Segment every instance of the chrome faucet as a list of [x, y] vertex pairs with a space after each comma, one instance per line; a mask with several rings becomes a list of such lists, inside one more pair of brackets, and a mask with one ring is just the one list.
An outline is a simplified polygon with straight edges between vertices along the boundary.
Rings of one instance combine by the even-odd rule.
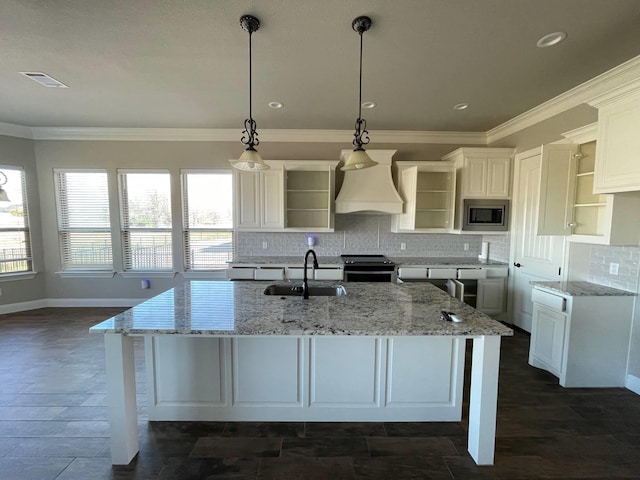
[[316, 253], [313, 249], [309, 249], [305, 254], [304, 259], [304, 267], [302, 293], [303, 299], [309, 299], [308, 284], [307, 270], [308, 260], [309, 254], [312, 254], [313, 258], [313, 268], [318, 270], [318, 265]]

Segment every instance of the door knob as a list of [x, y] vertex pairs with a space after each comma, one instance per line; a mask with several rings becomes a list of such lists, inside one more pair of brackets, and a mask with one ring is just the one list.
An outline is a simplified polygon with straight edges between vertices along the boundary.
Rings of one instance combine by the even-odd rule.
[[519, 263], [514, 262], [513, 264], [515, 267], [520, 268], [521, 266], [521, 264]]

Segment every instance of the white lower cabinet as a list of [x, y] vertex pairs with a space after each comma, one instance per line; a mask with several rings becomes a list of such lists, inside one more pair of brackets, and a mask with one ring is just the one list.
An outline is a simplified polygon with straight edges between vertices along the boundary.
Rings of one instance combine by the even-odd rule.
[[625, 383], [627, 359], [631, 329], [633, 302], [634, 296], [580, 295], [576, 296], [554, 293], [535, 287], [532, 292], [533, 309], [529, 364], [548, 371], [558, 377], [560, 385], [564, 387], [623, 387]]
[[567, 315], [563, 313], [539, 304], [534, 306], [533, 312], [529, 363], [536, 366], [543, 368], [559, 377], [563, 370], [563, 356]]

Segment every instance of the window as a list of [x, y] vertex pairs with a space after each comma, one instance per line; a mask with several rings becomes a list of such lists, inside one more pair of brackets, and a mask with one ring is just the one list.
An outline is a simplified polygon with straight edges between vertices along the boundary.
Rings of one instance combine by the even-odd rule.
[[119, 175], [120, 183], [120, 199], [122, 230], [122, 237], [124, 253], [124, 271], [151, 270], [159, 270], [170, 271], [172, 267], [172, 232], [170, 178], [170, 173], [148, 171], [143, 173], [139, 171], [121, 171]]
[[209, 270], [226, 268], [228, 260], [232, 259], [233, 249], [233, 228], [232, 207], [233, 203], [232, 188], [232, 174], [228, 172], [208, 172], [184, 171], [182, 175], [185, 259], [185, 270]]
[[103, 171], [90, 171], [54, 170], [58, 219], [58, 226], [61, 254], [62, 271], [113, 271], [112, 245], [107, 173]]
[[0, 201], [0, 275], [33, 271], [29, 228], [28, 211], [26, 199], [26, 188], [24, 172], [20, 167], [9, 167], [1, 166], [0, 171], [0, 183], [6, 176], [6, 183], [2, 185], [2, 189], [6, 192], [8, 200]]

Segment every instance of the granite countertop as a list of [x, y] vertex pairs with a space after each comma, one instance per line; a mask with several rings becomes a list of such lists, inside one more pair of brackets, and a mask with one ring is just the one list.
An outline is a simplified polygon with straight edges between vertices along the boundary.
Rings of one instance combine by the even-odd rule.
[[[345, 285], [348, 295], [333, 297], [311, 297], [308, 301], [296, 296], [279, 297], [263, 295], [266, 282], [191, 281], [162, 293], [91, 328], [92, 332], [107, 333], [112, 332], [136, 335], [149, 334], [226, 335], [333, 335], [410, 336], [442, 335], [449, 336], [513, 335], [513, 331], [499, 322], [448, 295], [429, 283], [417, 283], [398, 285], [391, 283], [349, 283]], [[454, 311], [464, 321], [456, 323], [440, 319], [440, 310]], [[325, 282], [309, 282], [310, 286], [328, 284]]]
[[636, 293], [610, 287], [583, 281], [567, 281], [563, 282], [553, 281], [530, 281], [531, 285], [553, 292], [571, 296], [633, 296], [637, 295]]
[[461, 267], [469, 267], [492, 266], [507, 267], [508, 263], [491, 260], [480, 260], [476, 257], [388, 257], [399, 266], [408, 265], [440, 267], [450, 266]]
[[[399, 266], [408, 265], [440, 267], [446, 266], [467, 267], [494, 266], [507, 267], [507, 263], [491, 260], [480, 260], [476, 257], [387, 257]], [[304, 262], [303, 256], [246, 256], [244, 257], [238, 257], [228, 262], [231, 266], [235, 265], [260, 266], [282, 266], [291, 265], [302, 266]], [[321, 269], [324, 266], [339, 266], [343, 265], [342, 259], [338, 256], [318, 256], [318, 263]]]

